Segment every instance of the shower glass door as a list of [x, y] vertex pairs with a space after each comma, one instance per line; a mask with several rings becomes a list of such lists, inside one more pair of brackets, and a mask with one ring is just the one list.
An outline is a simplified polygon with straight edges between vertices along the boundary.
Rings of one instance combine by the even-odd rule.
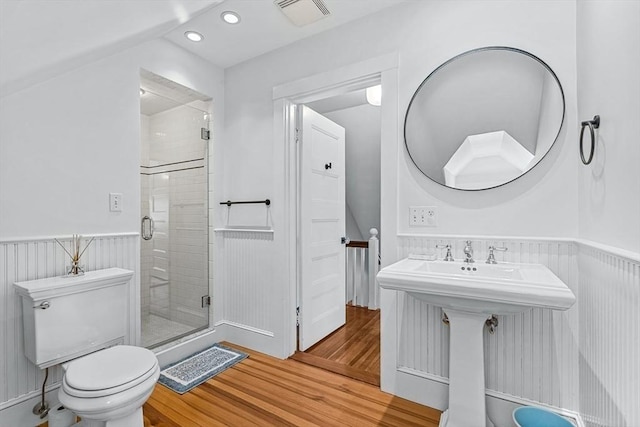
[[164, 79], [156, 75], [151, 82], [141, 79], [141, 223], [141, 287], [142, 345], [149, 348], [160, 346], [208, 327], [209, 321], [208, 290], [208, 167], [207, 163], [209, 115], [202, 100], [189, 100], [190, 89], [185, 88], [180, 92], [181, 86], [174, 83], [166, 90], [157, 86]]

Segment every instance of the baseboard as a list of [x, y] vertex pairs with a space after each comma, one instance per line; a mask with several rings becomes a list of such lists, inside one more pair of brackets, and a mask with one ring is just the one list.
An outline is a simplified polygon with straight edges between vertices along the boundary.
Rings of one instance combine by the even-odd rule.
[[[47, 418], [42, 419], [33, 413], [34, 406], [40, 402], [41, 396], [40, 392], [31, 392], [18, 398], [5, 402], [0, 405], [0, 427], [32, 427], [37, 426], [47, 421]], [[58, 397], [58, 389], [60, 384], [58, 383], [46, 387], [45, 399], [51, 408], [55, 408], [59, 404]]]
[[291, 355], [283, 350], [282, 338], [276, 337], [273, 332], [234, 322], [223, 320], [215, 324], [216, 329], [221, 331], [225, 341], [241, 346], [281, 359], [285, 359]]
[[223, 320], [215, 324], [216, 327], [221, 326], [227, 326], [235, 328], [249, 332], [266, 336], [271, 338], [275, 337], [273, 332], [264, 330], [250, 326], [229, 321]]
[[[382, 385], [382, 391], [388, 392], [400, 397], [443, 411], [448, 407], [448, 380], [449, 379], [402, 367], [396, 370], [395, 380], [387, 381], [383, 378]], [[569, 419], [573, 422], [576, 427], [586, 427], [579, 413], [569, 410], [552, 406], [491, 390], [486, 390], [486, 401], [488, 417], [494, 422], [496, 427], [515, 427], [512, 417], [513, 410], [521, 406], [535, 406], [547, 409]], [[391, 387], [386, 386], [391, 383]]]

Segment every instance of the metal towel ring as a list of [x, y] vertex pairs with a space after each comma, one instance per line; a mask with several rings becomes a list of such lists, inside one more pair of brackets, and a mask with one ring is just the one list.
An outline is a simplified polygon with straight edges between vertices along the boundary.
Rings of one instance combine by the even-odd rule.
[[[595, 148], [595, 136], [594, 129], [598, 129], [600, 125], [600, 118], [598, 114], [591, 120], [582, 122], [581, 125], [582, 126], [580, 135], [579, 148], [581, 160], [584, 165], [589, 165], [593, 159]], [[585, 160], [583, 144], [583, 139], [585, 128], [588, 126], [590, 132], [591, 144], [590, 152], [587, 160]]]

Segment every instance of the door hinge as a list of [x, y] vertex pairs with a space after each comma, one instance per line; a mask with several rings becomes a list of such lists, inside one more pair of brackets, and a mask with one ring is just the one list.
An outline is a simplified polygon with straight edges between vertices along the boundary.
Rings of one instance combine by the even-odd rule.
[[201, 297], [201, 307], [204, 308], [211, 305], [211, 297], [208, 295], [206, 295]]
[[299, 141], [299, 130], [297, 127], [295, 130], [296, 135], [295, 138], [296, 143], [300, 142]]
[[205, 128], [201, 128], [201, 139], [204, 140], [209, 140], [210, 138], [210, 130], [209, 130]]
[[300, 307], [297, 307], [296, 310], [296, 326], [299, 326], [300, 325], [299, 321], [300, 311]]

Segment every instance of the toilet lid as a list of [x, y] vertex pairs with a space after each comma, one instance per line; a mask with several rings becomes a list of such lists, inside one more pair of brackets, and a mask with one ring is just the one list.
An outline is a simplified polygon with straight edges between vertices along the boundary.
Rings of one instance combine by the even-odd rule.
[[79, 391], [94, 391], [105, 390], [124, 385], [141, 380], [157, 367], [157, 359], [152, 351], [144, 348], [124, 345], [119, 345], [87, 355], [70, 363], [64, 377], [67, 386]]

